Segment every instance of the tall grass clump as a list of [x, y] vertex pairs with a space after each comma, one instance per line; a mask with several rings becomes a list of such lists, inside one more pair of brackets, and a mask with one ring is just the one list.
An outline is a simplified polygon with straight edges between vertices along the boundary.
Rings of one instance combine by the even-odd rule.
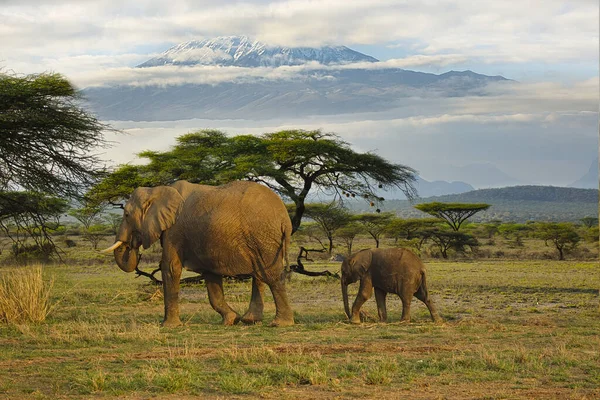
[[26, 323], [30, 322], [37, 323], [44, 321], [51, 310], [49, 298], [54, 281], [46, 282], [43, 281], [41, 265], [32, 267], [12, 268], [10, 270], [0, 272], [0, 323]]

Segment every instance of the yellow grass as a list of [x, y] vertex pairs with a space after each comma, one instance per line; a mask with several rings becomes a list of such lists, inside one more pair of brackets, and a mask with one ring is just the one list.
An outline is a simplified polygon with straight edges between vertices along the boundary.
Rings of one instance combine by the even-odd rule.
[[13, 268], [9, 269], [0, 274], [0, 323], [7, 323], [11, 324], [32, 322], [37, 323], [44, 321], [51, 310], [51, 307], [49, 299], [53, 283], [53, 281], [47, 282], [43, 280], [41, 266], [27, 266], [29, 267]]

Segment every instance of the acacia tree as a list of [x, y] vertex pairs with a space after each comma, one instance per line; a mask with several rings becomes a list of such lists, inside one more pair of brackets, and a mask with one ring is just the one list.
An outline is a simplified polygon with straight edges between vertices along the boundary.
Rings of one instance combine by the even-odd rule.
[[446, 228], [436, 228], [434, 227], [420, 232], [419, 234], [422, 238], [423, 241], [430, 240], [439, 249], [440, 253], [444, 259], [448, 259], [448, 250], [452, 249], [458, 252], [464, 252], [468, 246], [472, 251], [478, 244], [477, 240], [471, 235]]
[[350, 213], [344, 208], [334, 202], [329, 204], [317, 203], [310, 203], [306, 205], [305, 215], [317, 223], [325, 234], [328, 240], [328, 251], [331, 255], [334, 246], [333, 243], [333, 238], [336, 231], [346, 225], [347, 225], [351, 218]]
[[424, 203], [413, 206], [417, 209], [445, 221], [454, 231], [458, 231], [463, 223], [465, 221], [472, 216], [481, 211], [487, 210], [490, 206], [489, 204], [479, 203], [450, 203], [433, 202], [429, 203]]
[[368, 233], [375, 240], [376, 244], [376, 248], [379, 248], [381, 236], [385, 233], [386, 229], [394, 217], [394, 213], [378, 213], [374, 214], [362, 214], [355, 216], [354, 220], [363, 227], [364, 231]]
[[590, 228], [598, 225], [599, 219], [596, 217], [588, 217], [590, 216], [580, 219], [580, 220], [583, 224], [585, 227]]
[[396, 244], [399, 238], [409, 240], [413, 239], [416, 236], [417, 232], [433, 225], [440, 223], [439, 219], [431, 218], [412, 218], [408, 219], [394, 218], [385, 228], [385, 234], [390, 237], [394, 238]]
[[83, 192], [100, 177], [103, 171], [100, 159], [93, 153], [95, 149], [107, 145], [102, 132], [111, 129], [79, 106], [81, 97], [75, 87], [60, 74], [40, 74], [21, 76], [12, 74], [0, 73], [0, 213], [3, 217], [3, 223], [11, 223], [19, 233], [12, 237], [18, 247], [25, 239], [24, 234], [39, 246], [55, 248], [48, 232], [54, 226], [53, 222], [66, 206], [58, 197], [80, 198]]
[[564, 253], [573, 250], [578, 244], [581, 239], [579, 235], [572, 224], [568, 223], [558, 223], [548, 222], [546, 223], [542, 223], [536, 224], [536, 236], [545, 241], [545, 243], [548, 247], [551, 242], [559, 253], [559, 260], [564, 260]]
[[103, 210], [101, 207], [82, 207], [77, 209], [73, 209], [68, 213], [79, 221], [83, 226], [83, 236], [85, 240], [89, 242], [94, 250], [95, 250], [102, 237], [102, 229], [99, 229], [98, 225], [101, 221], [100, 216]]
[[346, 246], [348, 256], [352, 254], [353, 243], [356, 236], [363, 232], [364, 232], [364, 228], [359, 224], [355, 222], [352, 222], [348, 224], [335, 231], [335, 236], [342, 241], [343, 241]]
[[67, 210], [68, 204], [65, 200], [36, 193], [28, 192], [0, 192], [0, 228], [13, 243], [13, 251], [15, 256], [24, 251], [28, 239], [33, 240], [35, 251], [41, 253], [42, 256], [47, 257], [55, 250], [50, 231], [58, 228], [60, 216]]
[[72, 84], [59, 74], [42, 74], [22, 76], [0, 74], [0, 191], [26, 190], [67, 197], [79, 197], [84, 190], [94, 183], [103, 171], [101, 160], [93, 153], [95, 149], [108, 145], [103, 137], [103, 132], [111, 129], [79, 106], [80, 94]]
[[[150, 186], [168, 184], [177, 179], [185, 179], [191, 182], [216, 185], [239, 179], [262, 183], [294, 203], [294, 211], [291, 217], [294, 232], [298, 229], [306, 209], [306, 201], [308, 194], [316, 190], [335, 197], [362, 197], [372, 202], [381, 201], [375, 192], [381, 188], [399, 187], [409, 198], [414, 196], [415, 191], [412, 185], [416, 178], [416, 173], [412, 168], [399, 164], [394, 164], [373, 153], [358, 153], [351, 149], [350, 145], [334, 134], [319, 131], [287, 130], [255, 136], [251, 135], [228, 136], [223, 132], [215, 130], [204, 130], [178, 137], [176, 146], [165, 152], [147, 151], [140, 153], [140, 157], [149, 162], [142, 166], [123, 165], [90, 192], [90, 197], [96, 201], [116, 201], [127, 196], [139, 184]], [[119, 176], [128, 177], [125, 185]]]

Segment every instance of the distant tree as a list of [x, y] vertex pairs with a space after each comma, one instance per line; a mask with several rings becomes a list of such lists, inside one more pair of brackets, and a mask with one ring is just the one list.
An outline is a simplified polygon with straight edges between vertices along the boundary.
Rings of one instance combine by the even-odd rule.
[[493, 238], [495, 234], [499, 233], [499, 227], [502, 223], [502, 221], [498, 220], [493, 220], [486, 223], [482, 224], [483, 231], [484, 231], [488, 239], [492, 239]]
[[593, 226], [598, 226], [599, 219], [596, 217], [585, 217], [580, 220], [583, 224], [585, 226], [588, 228], [595, 227]]
[[545, 245], [549, 246], [551, 242], [559, 253], [559, 260], [564, 260], [564, 254], [574, 249], [578, 244], [581, 239], [572, 223], [560, 223], [548, 222], [546, 223], [538, 223], [536, 227], [536, 236], [545, 241]]
[[434, 202], [428, 203], [418, 204], [414, 206], [417, 209], [445, 221], [454, 231], [458, 231], [463, 223], [466, 220], [477, 213], [488, 209], [491, 205], [482, 203], [449, 203]]
[[60, 217], [68, 208], [68, 204], [65, 200], [33, 192], [0, 192], [0, 228], [12, 242], [16, 255], [25, 247], [28, 240], [32, 240], [37, 251], [42, 252], [45, 257], [49, 256], [56, 249], [50, 233], [59, 227]]
[[117, 231], [122, 221], [123, 216], [121, 214], [117, 214], [112, 212], [108, 212], [103, 216], [102, 220], [109, 226], [112, 233], [113, 234], [117, 234]]
[[101, 239], [103, 227], [99, 226], [101, 221], [100, 216], [103, 210], [101, 207], [81, 207], [83, 208], [73, 209], [68, 213], [78, 220], [83, 225], [82, 232], [82, 237], [92, 245], [93, 249], [97, 249], [97, 245]]
[[347, 255], [351, 255], [352, 253], [353, 244], [354, 240], [360, 233], [364, 232], [364, 228], [359, 223], [352, 222], [338, 229], [335, 233], [335, 237], [343, 241], [346, 246]]
[[113, 129], [99, 121], [79, 105], [80, 95], [73, 85], [59, 74], [41, 74], [21, 76], [0, 73], [0, 189], [4, 195], [12, 191], [27, 190], [54, 196], [77, 197], [100, 177], [103, 170], [101, 160], [94, 154], [94, 150], [107, 145], [102, 132]]
[[320, 247], [319, 252], [321, 249], [326, 252], [327, 248], [326, 243], [327, 239], [325, 233], [319, 224], [315, 222], [310, 222], [303, 224], [294, 237], [295, 238], [295, 242], [299, 243], [303, 246], [309, 245], [311, 243], [317, 243]]
[[498, 228], [499, 233], [507, 240], [508, 240], [510, 245], [517, 247], [523, 247], [523, 238], [525, 237], [532, 231], [533, 227], [531, 224], [511, 223], [502, 223]]
[[317, 203], [310, 203], [306, 205], [305, 215], [317, 223], [325, 234], [328, 240], [328, 251], [331, 255], [334, 246], [333, 241], [334, 235], [337, 230], [349, 223], [351, 216], [349, 212], [338, 204], [334, 202], [329, 204]]
[[[294, 232], [298, 229], [306, 209], [306, 197], [315, 190], [339, 197], [362, 197], [373, 203], [381, 201], [375, 192], [381, 188], [397, 187], [411, 198], [415, 192], [412, 185], [416, 178], [415, 171], [407, 166], [391, 163], [376, 154], [356, 152], [337, 135], [318, 131], [288, 130], [263, 134], [259, 136], [245, 135], [228, 137], [224, 132], [213, 130], [205, 130], [180, 136], [172, 150], [164, 152], [146, 151], [138, 155], [148, 160], [147, 165], [137, 166], [123, 165], [90, 192], [90, 197], [98, 201], [116, 201], [127, 196], [139, 184], [151, 186], [170, 183], [178, 179], [185, 179], [191, 182], [215, 185], [239, 179], [261, 182], [294, 203], [295, 207], [291, 220]], [[127, 178], [124, 184], [114, 176], [123, 176]]]
[[[79, 93], [72, 84], [59, 74], [14, 75], [0, 72], [0, 212], [3, 228], [15, 242], [16, 249], [23, 246], [22, 237], [32, 238], [37, 246], [45, 251], [56, 249], [49, 233], [56, 226], [60, 215], [66, 210], [66, 202], [57, 198], [80, 198], [84, 191], [97, 181], [103, 172], [102, 163], [94, 151], [107, 145], [102, 133], [113, 129], [99, 121], [81, 107]], [[7, 231], [7, 223], [13, 227]]]
[[368, 233], [376, 242], [376, 248], [379, 248], [380, 243], [380, 239], [386, 230], [387, 227], [390, 223], [394, 217], [394, 213], [377, 213], [373, 214], [362, 214], [354, 216], [354, 220], [363, 227], [364, 231]]
[[385, 235], [394, 239], [396, 244], [400, 238], [410, 241], [414, 238], [417, 232], [433, 225], [440, 223], [440, 220], [436, 218], [412, 218], [408, 219], [394, 218], [390, 222], [385, 228]]
[[451, 249], [457, 252], [465, 252], [468, 247], [472, 250], [478, 246], [477, 240], [471, 235], [445, 228], [438, 228], [434, 227], [419, 232], [419, 234], [423, 240], [429, 240], [439, 249], [440, 253], [444, 259], [448, 259], [448, 251]]

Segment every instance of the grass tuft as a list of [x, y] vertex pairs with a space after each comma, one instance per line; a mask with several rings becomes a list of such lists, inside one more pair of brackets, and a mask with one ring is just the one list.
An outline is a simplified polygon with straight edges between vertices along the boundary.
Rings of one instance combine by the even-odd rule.
[[51, 291], [54, 281], [44, 282], [42, 275], [42, 270], [40, 266], [33, 267], [13, 268], [6, 272], [0, 275], [0, 322], [12, 324], [25, 323], [31, 322], [36, 323], [43, 322], [49, 314], [52, 309], [49, 299]]

